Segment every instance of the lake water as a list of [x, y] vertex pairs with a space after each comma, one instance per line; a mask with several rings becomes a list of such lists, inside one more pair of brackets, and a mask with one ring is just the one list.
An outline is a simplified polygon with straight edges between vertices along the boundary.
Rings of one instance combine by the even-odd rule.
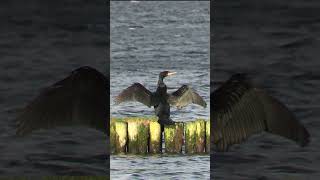
[[[111, 29], [111, 53], [110, 76], [111, 100], [110, 104], [111, 108], [111, 116], [121, 117], [140, 116], [154, 116], [154, 110], [136, 102], [124, 103], [117, 106], [113, 105], [113, 97], [135, 82], [139, 82], [152, 91], [156, 90], [158, 77], [159, 73], [165, 70], [176, 71], [177, 75], [164, 79], [170, 93], [184, 84], [190, 85], [204, 98], [208, 105], [210, 104], [209, 67], [209, 37], [210, 33], [209, 26], [209, 2], [184, 2], [136, 1], [132, 2], [126, 1], [121, 2], [111, 2], [111, 17], [110, 21]], [[112, 179], [209, 179], [210, 175], [210, 159], [209, 155], [201, 155], [193, 156], [181, 155], [171, 156], [163, 154], [155, 156], [126, 156], [112, 155], [110, 158], [110, 173]], [[171, 118], [176, 121], [189, 121], [198, 118], [203, 118], [208, 119], [210, 115], [210, 106], [205, 108], [195, 105], [191, 105], [181, 110], [172, 107]]]

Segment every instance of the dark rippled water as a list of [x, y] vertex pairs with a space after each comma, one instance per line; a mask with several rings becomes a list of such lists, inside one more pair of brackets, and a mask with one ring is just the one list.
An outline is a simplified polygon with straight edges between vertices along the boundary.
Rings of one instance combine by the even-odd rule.
[[[256, 135], [242, 145], [233, 147], [230, 152], [213, 154], [211, 171], [215, 179], [318, 179], [320, 160], [319, 145], [319, 116], [320, 62], [318, 57], [320, 24], [319, 17], [319, 1], [311, 0], [306, 2], [296, 0], [274, 1], [255, 1], [251, 0], [239, 2], [227, 0], [214, 2], [214, 20], [210, 27], [214, 30], [214, 47], [211, 51], [212, 59], [211, 80], [216, 81], [224, 80], [236, 72], [247, 72], [255, 77], [254, 79], [276, 97], [286, 104], [306, 126], [312, 136], [310, 145], [303, 149], [289, 141], [267, 134]], [[23, 3], [17, 0], [1, 1], [0, 56], [0, 118], [0, 175], [38, 175], [93, 174], [105, 175], [107, 171], [105, 136], [99, 132], [86, 128], [62, 128], [46, 131], [39, 131], [27, 138], [18, 138], [14, 136], [14, 119], [21, 108], [37, 95], [41, 88], [49, 85], [64, 77], [73, 69], [86, 64], [105, 72], [106, 29], [105, 4], [92, 1], [73, 0], [66, 3], [55, 1], [34, 0]], [[130, 84], [129, 77], [133, 81], [142, 83], [151, 90], [155, 90], [158, 73], [164, 69], [174, 70], [178, 72], [177, 76], [165, 80], [169, 87], [177, 88], [184, 83], [191, 84], [209, 102], [208, 85], [209, 25], [208, 2], [131, 2], [113, 2], [112, 9], [114, 16], [111, 30], [117, 30], [111, 33], [112, 53], [111, 92], [112, 96]], [[111, 177], [126, 179], [158, 178], [195, 179], [209, 179], [209, 156], [174, 156], [160, 155], [158, 156], [111, 156]], [[135, 115], [152, 115], [152, 110], [137, 104], [128, 104], [121, 106], [112, 106], [112, 115], [122, 116]], [[185, 120], [209, 116], [209, 110], [192, 106], [180, 111], [173, 109], [173, 120]], [[138, 66], [139, 62], [146, 66]]]
[[[204, 97], [205, 101], [209, 104], [209, 32], [209, 2], [164, 2], [150, 1], [130, 2], [111, 2], [111, 62], [110, 66], [111, 80], [111, 99], [134, 82], [139, 82], [152, 91], [156, 90], [158, 75], [161, 71], [167, 70], [176, 71], [177, 75], [164, 79], [171, 93], [183, 84], [189, 84]], [[208, 155], [200, 156], [193, 156], [179, 155], [175, 156], [160, 155], [156, 156], [110, 156], [111, 179], [155, 179], [159, 178], [166, 179], [209, 179], [210, 168], [209, 163], [210, 159]], [[111, 100], [111, 115], [120, 117], [139, 116], [154, 116], [154, 110], [138, 103], [128, 103], [115, 106]], [[180, 110], [172, 108], [172, 119], [176, 121], [186, 121], [193, 120], [197, 118], [209, 118], [210, 106], [205, 109], [195, 105], [191, 105], [184, 109]]]
[[14, 119], [19, 111], [39, 93], [41, 89], [67, 76], [72, 70], [81, 66], [88, 65], [96, 68], [102, 72], [106, 72], [106, 56], [105, 52], [106, 44], [106, 17], [105, 12], [107, 7], [104, 2], [91, 1], [91, 3], [79, 0], [65, 2], [61, 1], [54, 1], [32, 0], [27, 2], [14, 0], [10, 1], [1, 1], [0, 6], [1, 18], [0, 39], [0, 136], [0, 176], [17, 175], [103, 175], [107, 174], [109, 161], [106, 157], [107, 148], [104, 134], [93, 129], [85, 128], [59, 128], [46, 131], [39, 131], [27, 137], [15, 137], [15, 126]]
[[311, 141], [308, 147], [302, 148], [291, 142], [281, 138], [267, 134], [256, 135], [240, 146], [235, 146], [230, 152], [213, 154], [211, 171], [216, 179], [282, 179], [318, 179], [320, 175], [319, 167], [320, 159], [319, 127], [320, 97], [319, 93], [320, 87], [320, 69], [319, 52], [320, 44], [319, 39], [320, 33], [320, 3], [316, 1], [255, 1], [240, 2], [227, 0], [215, 3], [214, 9], [215, 13], [215, 23], [210, 26], [215, 30], [213, 56], [211, 76], [213, 81], [225, 80], [232, 74], [236, 72], [246, 72], [253, 76], [255, 81], [288, 106], [307, 128], [311, 135]]

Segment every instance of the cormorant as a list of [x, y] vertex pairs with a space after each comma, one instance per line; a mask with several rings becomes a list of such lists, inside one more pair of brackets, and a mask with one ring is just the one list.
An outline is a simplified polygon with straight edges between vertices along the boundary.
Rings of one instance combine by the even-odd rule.
[[91, 67], [85, 66], [72, 71], [70, 75], [64, 79], [43, 90], [30, 104], [26, 106], [21, 114], [17, 118], [18, 125], [16, 135], [25, 135], [37, 129], [47, 129], [59, 126], [84, 125], [95, 128], [109, 134], [108, 109], [109, 96], [107, 94], [109, 91], [109, 81], [106, 76]]
[[171, 94], [167, 94], [167, 87], [163, 81], [165, 77], [175, 74], [175, 72], [163, 71], [159, 75], [157, 90], [153, 93], [147, 89], [139, 83], [135, 83], [126, 89], [121, 92], [115, 99], [115, 104], [119, 104], [126, 101], [137, 101], [149, 107], [154, 106], [156, 116], [158, 116], [158, 121], [161, 125], [163, 130], [163, 124], [172, 124], [175, 122], [170, 119], [170, 105], [176, 106], [179, 109], [186, 106], [191, 103], [194, 103], [204, 107], [206, 107], [206, 103], [200, 95], [195, 92], [192, 88], [187, 85], [183, 85], [176, 91]]
[[211, 141], [215, 145], [211, 147], [217, 151], [227, 151], [231, 145], [240, 143], [244, 141], [251, 135], [264, 131], [290, 139], [302, 146], [306, 146], [309, 142], [310, 135], [306, 129], [282, 103], [267, 94], [264, 90], [260, 89], [253, 84], [245, 74], [235, 74], [221, 86], [211, 94], [211, 114], [213, 134]]
[[[285, 137], [294, 141], [302, 146], [306, 146], [309, 142], [310, 135], [306, 129], [282, 103], [270, 96], [263, 90], [257, 87], [247, 78], [245, 74], [235, 74], [220, 87], [211, 94], [211, 114], [213, 134], [211, 139], [214, 150], [221, 151], [227, 151], [231, 145], [243, 142], [251, 135], [264, 131]], [[22, 135], [28, 134], [34, 130], [43, 128], [47, 129], [59, 126], [84, 125], [109, 133], [108, 111], [107, 107], [109, 102], [109, 79], [101, 73], [92, 68], [85, 66], [72, 71], [71, 75], [47, 88], [42, 91], [23, 111], [17, 118], [18, 123], [17, 134]], [[200, 105], [206, 107], [206, 104], [200, 96], [189, 87], [184, 85], [172, 94], [167, 94], [167, 88], [163, 81], [164, 77], [175, 74], [166, 70], [159, 75], [158, 87], [156, 92], [152, 93], [140, 84], [136, 83], [125, 90], [115, 99], [117, 103], [130, 100], [136, 100], [150, 107], [153, 105], [158, 116], [161, 124], [172, 123], [170, 116], [170, 104], [180, 108], [185, 106], [190, 103], [195, 103]]]

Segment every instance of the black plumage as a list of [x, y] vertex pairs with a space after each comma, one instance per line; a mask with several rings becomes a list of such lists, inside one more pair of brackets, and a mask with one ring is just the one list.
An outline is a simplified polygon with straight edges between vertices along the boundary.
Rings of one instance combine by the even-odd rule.
[[[211, 94], [211, 114], [213, 135], [211, 140], [216, 151], [227, 151], [231, 145], [243, 142], [249, 137], [254, 134], [264, 131], [278, 135], [292, 140], [303, 146], [308, 145], [310, 136], [307, 130], [281, 102], [270, 96], [263, 90], [257, 87], [243, 74], [234, 75]], [[38, 129], [47, 129], [59, 126], [67, 126], [82, 125], [95, 128], [109, 134], [109, 110], [107, 109], [109, 101], [109, 79], [101, 73], [94, 69], [86, 66], [74, 70], [69, 76], [62, 80], [43, 90], [30, 104], [26, 106], [21, 114], [16, 119], [18, 123], [17, 134], [24, 135]], [[168, 71], [163, 71], [159, 76], [158, 86], [156, 92], [151, 92], [139, 83], [134, 84], [123, 91], [115, 98], [116, 104], [127, 101], [137, 101], [142, 103], [149, 107], [153, 106], [161, 124], [170, 124], [173, 122], [170, 118], [170, 105], [181, 108], [191, 103], [193, 103], [206, 107], [205, 101], [190, 87], [184, 85], [171, 94], [167, 94], [167, 88], [163, 81], [166, 76], [174, 74]]]
[[308, 144], [310, 135], [306, 129], [285, 106], [281, 102], [270, 96], [263, 90], [256, 87], [252, 84], [245, 74], [235, 74], [220, 87], [211, 94], [211, 108], [213, 108], [211, 112], [213, 135], [212, 141], [215, 146], [211, 146], [217, 151], [227, 151], [231, 145], [240, 143], [244, 141], [251, 135], [264, 131], [290, 139], [298, 143], [299, 145], [304, 146]]
[[31, 103], [26, 106], [21, 114], [16, 118], [18, 125], [16, 135], [25, 135], [37, 129], [47, 129], [59, 126], [64, 126], [83, 125], [95, 128], [109, 134], [109, 122], [107, 121], [108, 115], [107, 102], [109, 102], [107, 94], [109, 84], [109, 80], [101, 73], [91, 67], [85, 66], [86, 67], [81, 67], [73, 71], [69, 76], [62, 80], [43, 90]]
[[170, 105], [175, 106], [178, 108], [186, 107], [185, 106], [192, 103], [200, 105], [206, 108], [206, 103], [201, 96], [196, 93], [193, 89], [186, 85], [181, 86], [179, 89], [171, 94], [167, 94], [167, 87], [163, 81], [165, 77], [175, 74], [175, 72], [164, 71], [159, 74], [159, 77], [157, 89], [155, 92], [151, 92], [142, 85], [138, 83], [135, 83], [126, 89], [121, 92], [115, 99], [115, 104], [119, 104], [126, 101], [136, 101], [140, 102], [149, 107], [154, 106], [156, 116], [158, 116], [158, 121], [161, 125], [174, 123], [170, 118]]

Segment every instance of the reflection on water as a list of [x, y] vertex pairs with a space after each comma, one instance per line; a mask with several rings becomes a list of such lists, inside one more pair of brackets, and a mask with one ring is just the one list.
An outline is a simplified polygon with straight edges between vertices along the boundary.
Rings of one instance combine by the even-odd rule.
[[296, 0], [290, 1], [247, 1], [243, 3], [227, 0], [216, 4], [216, 14], [215, 18], [217, 23], [213, 25], [216, 33], [215, 40], [214, 58], [212, 62], [212, 80], [216, 81], [225, 80], [232, 74], [238, 72], [246, 72], [253, 76], [255, 81], [288, 106], [309, 131], [311, 136], [311, 141], [308, 147], [302, 148], [288, 140], [265, 133], [251, 137], [245, 144], [234, 146], [230, 152], [213, 154], [213, 158], [211, 171], [215, 179], [280, 179], [317, 179], [320, 175], [319, 167], [320, 161], [319, 121], [320, 99], [319, 91], [320, 87], [319, 35], [320, 29], [319, 12], [319, 1], [300, 1]]
[[[158, 76], [161, 71], [167, 70], [176, 71], [176, 75], [166, 78], [165, 82], [168, 87], [169, 92], [174, 91], [184, 84], [191, 85], [205, 100], [209, 106], [206, 109], [196, 105], [191, 105], [181, 110], [175, 108], [171, 108], [171, 118], [176, 121], [184, 121], [193, 120], [196, 118], [203, 118], [208, 119], [210, 110], [209, 96], [209, 18], [208, 10], [210, 2], [164, 2], [140, 1], [139, 3], [121, 2], [111, 2], [111, 63], [110, 67], [111, 71], [111, 115], [119, 117], [138, 116], [154, 116], [154, 110], [136, 102], [125, 103], [115, 106], [112, 101], [113, 97], [135, 82], [139, 82], [151, 91], [155, 91], [157, 86]], [[121, 156], [115, 155], [111, 155], [111, 178], [120, 179], [151, 179], [155, 178], [170, 179], [209, 179], [209, 161], [210, 159], [208, 155], [198, 156], [191, 156], [181, 155], [171, 156], [163, 154], [156, 156], [129, 156], [125, 155]]]
[[0, 176], [24, 175], [29, 176], [54, 175], [106, 175], [108, 169], [107, 148], [104, 134], [93, 129], [72, 127], [38, 131], [26, 137], [16, 137], [14, 120], [23, 107], [38, 95], [42, 89], [66, 77], [73, 70], [81, 66], [89, 65], [104, 73], [106, 69], [105, 51], [106, 47], [105, 29], [108, 27], [105, 23], [105, 2], [100, 3], [96, 1], [75, 0], [66, 2], [62, 1], [41, 0], [25, 1], [14, 0], [1, 2], [0, 10], [3, 18], [1, 22], [0, 35], [0, 141]]

